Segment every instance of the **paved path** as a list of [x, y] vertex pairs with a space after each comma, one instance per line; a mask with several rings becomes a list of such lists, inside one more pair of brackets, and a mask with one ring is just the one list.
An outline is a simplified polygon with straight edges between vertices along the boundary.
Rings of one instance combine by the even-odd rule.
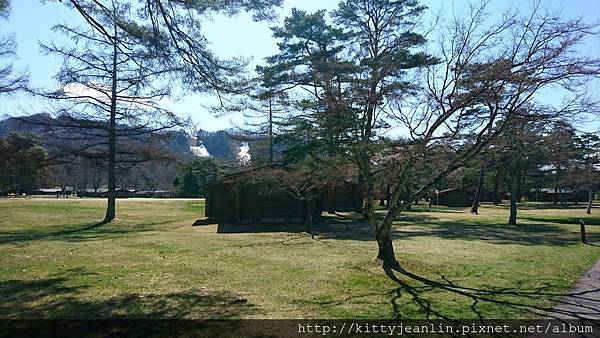
[[546, 315], [551, 318], [564, 319], [575, 319], [600, 320], [600, 258], [578, 281], [573, 287], [569, 294], [563, 297], [553, 309]]

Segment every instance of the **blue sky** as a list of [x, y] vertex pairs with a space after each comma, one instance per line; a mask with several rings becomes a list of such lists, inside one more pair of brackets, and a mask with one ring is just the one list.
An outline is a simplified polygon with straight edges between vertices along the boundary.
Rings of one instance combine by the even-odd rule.
[[[44, 4], [38, 0], [13, 0], [12, 10], [9, 19], [0, 21], [0, 34], [15, 34], [18, 47], [18, 60], [14, 62], [16, 69], [28, 69], [34, 86], [52, 87], [54, 83], [52, 77], [61, 62], [53, 57], [40, 54], [37, 41], [60, 41], [61, 37], [51, 32], [50, 27], [59, 22], [76, 23], [80, 22], [79, 16], [56, 1], [48, 1]], [[204, 23], [205, 34], [212, 45], [214, 52], [221, 57], [233, 57], [237, 56], [252, 57], [253, 66], [262, 62], [263, 58], [277, 52], [276, 40], [272, 38], [270, 27], [274, 23], [256, 22], [252, 21], [251, 16], [245, 13], [232, 18], [218, 15]], [[243, 122], [239, 114], [220, 117], [216, 117], [207, 112], [205, 107], [215, 103], [214, 98], [204, 95], [191, 95], [172, 104], [170, 108], [179, 113], [191, 115], [201, 128], [207, 130], [217, 130], [232, 127], [232, 121], [238, 124]], [[581, 15], [587, 22], [600, 21], [600, 0], [547, 0], [543, 2], [554, 9], [562, 9], [565, 18], [574, 18]], [[41, 112], [42, 104], [29, 97], [19, 95], [15, 97], [0, 97], [0, 115]], [[338, 0], [285, 0], [284, 8], [279, 11], [281, 21], [294, 7], [309, 11], [324, 9], [330, 10], [336, 7]], [[460, 0], [448, 1], [422, 0], [421, 2], [429, 7], [431, 15], [443, 8], [445, 13], [454, 7], [461, 8], [467, 1]], [[528, 6], [528, 0], [492, 0], [490, 4], [493, 12], [498, 13], [510, 6]], [[600, 38], [596, 38], [586, 46], [589, 53], [600, 57]]]

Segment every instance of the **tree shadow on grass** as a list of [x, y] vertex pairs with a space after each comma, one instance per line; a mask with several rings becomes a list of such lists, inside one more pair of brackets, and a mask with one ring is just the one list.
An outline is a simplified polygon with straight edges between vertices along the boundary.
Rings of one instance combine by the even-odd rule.
[[[595, 306], [576, 304], [578, 300], [599, 302], [591, 294], [594, 290], [590, 291], [571, 293], [569, 298], [564, 298], [564, 294], [548, 291], [556, 288], [554, 285], [546, 284], [537, 288], [506, 288], [492, 287], [476, 288], [459, 285], [443, 275], [439, 275], [439, 281], [415, 274], [405, 269], [399, 264], [384, 264], [383, 269], [386, 275], [399, 286], [391, 291], [391, 303], [395, 319], [401, 318], [402, 314], [401, 307], [398, 301], [403, 295], [407, 295], [411, 303], [417, 306], [420, 313], [425, 315], [426, 319], [431, 320], [435, 319], [456, 320], [460, 318], [450, 318], [428, 300], [427, 295], [442, 292], [446, 292], [469, 299], [471, 305], [466, 310], [472, 313], [466, 317], [475, 317], [482, 322], [486, 320], [483, 308], [487, 303], [513, 310], [518, 313], [523, 313], [522, 317], [544, 317], [558, 319], [566, 316], [584, 321], [591, 321], [589, 314], [600, 316], [600, 308]], [[583, 306], [588, 314], [583, 317], [575, 310], [558, 309], [536, 305], [545, 302], [558, 304]]]
[[95, 273], [80, 269], [72, 269], [43, 279], [31, 280], [9, 280], [0, 282], [0, 293], [2, 297], [0, 304], [0, 336], [5, 335], [19, 337], [58, 337], [62, 336], [85, 337], [117, 337], [122, 336], [143, 337], [190, 336], [219, 336], [236, 328], [238, 322], [221, 322], [221, 325], [209, 325], [199, 320], [241, 318], [257, 312], [257, 307], [244, 298], [232, 292], [222, 291], [211, 291], [194, 289], [183, 291], [164, 293], [129, 293], [107, 297], [100, 294], [89, 294], [90, 285], [74, 285], [73, 277], [87, 275], [93, 277]]
[[468, 240], [478, 240], [496, 244], [540, 245], [544, 245], [563, 246], [576, 244], [580, 242], [580, 234], [576, 231], [568, 231], [560, 226], [549, 224], [532, 224], [510, 225], [502, 223], [493, 223], [477, 224], [469, 223], [467, 224], [454, 221], [445, 221], [443, 222], [419, 224], [419, 230], [403, 231], [402, 225], [394, 231], [395, 237], [399, 239], [408, 239], [414, 237], [437, 237], [445, 239]]
[[30, 280], [9, 280], [0, 282], [0, 292], [3, 298], [0, 304], [0, 319], [119, 319], [181, 319], [185, 318], [202, 319], [219, 318], [217, 319], [238, 318], [256, 312], [256, 307], [247, 300], [234, 293], [223, 291], [189, 290], [178, 292], [147, 294], [129, 293], [101, 299], [93, 299], [85, 292], [91, 287], [87, 285], [73, 285], [72, 279], [76, 276], [96, 274], [82, 269], [73, 269], [56, 274], [44, 279]]
[[[436, 237], [444, 239], [463, 240], [480, 240], [495, 244], [544, 245], [564, 246], [580, 243], [580, 235], [577, 228], [570, 232], [556, 223], [563, 224], [558, 218], [556, 222], [543, 219], [527, 219], [540, 222], [513, 225], [497, 222], [468, 222], [441, 220], [432, 215], [414, 214], [410, 213], [399, 217], [391, 233], [394, 239], [409, 239], [423, 237]], [[326, 215], [312, 225], [312, 239], [374, 241], [374, 236], [371, 227], [356, 215], [350, 214]], [[218, 224], [217, 234], [248, 233], [304, 233], [304, 223], [286, 223], [282, 224]], [[592, 243], [594, 239], [595, 233], [591, 232], [587, 235]], [[566, 219], [565, 223], [571, 221]]]
[[[305, 224], [302, 220], [297, 222], [271, 223], [255, 223], [243, 224], [227, 222], [222, 222], [217, 224], [217, 233], [221, 234], [244, 233], [301, 233], [305, 232]], [[366, 223], [360, 221], [359, 217], [355, 214], [351, 213], [337, 213], [333, 215], [324, 215], [314, 220], [311, 226], [311, 232], [318, 233], [325, 233], [346, 231], [350, 229], [354, 229], [368, 227]]]
[[[527, 202], [523, 203], [518, 203], [518, 210], [559, 210], [574, 209], [578, 209], [585, 210], [587, 204], [583, 203], [575, 204], [571, 202], [563, 205], [557, 204], [550, 202]], [[510, 205], [509, 203], [503, 203], [495, 207], [498, 207], [504, 209], [509, 209]]]
[[31, 242], [47, 240], [66, 241], [71, 242], [109, 239], [123, 236], [129, 234], [138, 233], [152, 230], [153, 227], [166, 224], [173, 222], [173, 219], [161, 222], [155, 222], [145, 223], [135, 226], [122, 226], [118, 224], [112, 224], [90, 223], [79, 226], [73, 226], [65, 227], [61, 225], [54, 225], [57, 227], [62, 227], [62, 229], [53, 231], [38, 231], [30, 229], [19, 231], [0, 231], [0, 245], [5, 244], [22, 245]]
[[[337, 213], [333, 215], [325, 215], [315, 220], [311, 227], [311, 232], [317, 235], [341, 239], [373, 240], [372, 230], [367, 222], [361, 219], [361, 216], [353, 213]], [[305, 232], [305, 224], [302, 222], [270, 223], [260, 223], [244, 224], [224, 222], [217, 224], [217, 233], [221, 234], [244, 233], [300, 233]], [[435, 217], [424, 215], [401, 215], [398, 220], [409, 222], [431, 222], [435, 220]]]
[[[440, 221], [434, 218], [421, 218], [412, 215], [408, 217], [402, 217], [397, 221], [408, 224], [399, 224], [394, 227], [391, 234], [394, 239], [409, 239], [423, 237], [428, 238], [435, 237], [443, 239], [462, 240], [477, 240], [497, 244], [540, 245], [547, 245], [562, 246], [580, 243], [580, 235], [578, 231], [566, 231], [563, 227], [553, 224], [538, 223], [534, 224], [510, 225], [502, 223], [465, 223], [458, 221]], [[366, 226], [348, 226], [345, 231], [331, 232], [325, 232], [321, 234], [323, 238], [334, 239], [373, 240], [372, 231]], [[595, 235], [591, 231], [587, 237]]]
[[521, 216], [520, 219], [529, 221], [533, 222], [548, 223], [556, 223], [568, 225], [579, 225], [579, 221], [582, 220], [587, 224], [585, 225], [594, 226], [600, 226], [600, 217], [579, 217], [581, 218], [575, 217], [550, 217], [528, 216]]

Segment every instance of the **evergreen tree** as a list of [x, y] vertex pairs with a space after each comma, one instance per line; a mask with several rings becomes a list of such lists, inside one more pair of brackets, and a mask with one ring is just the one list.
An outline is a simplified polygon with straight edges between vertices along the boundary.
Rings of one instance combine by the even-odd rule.
[[38, 136], [24, 134], [10, 133], [4, 138], [0, 138], [0, 172], [0, 191], [7, 192], [13, 192], [17, 195], [24, 193], [31, 194], [42, 177], [47, 163], [47, 152], [42, 146], [42, 141]]
[[191, 165], [183, 175], [182, 180], [181, 190], [184, 197], [200, 197], [200, 192], [199, 185], [196, 176], [192, 170]]

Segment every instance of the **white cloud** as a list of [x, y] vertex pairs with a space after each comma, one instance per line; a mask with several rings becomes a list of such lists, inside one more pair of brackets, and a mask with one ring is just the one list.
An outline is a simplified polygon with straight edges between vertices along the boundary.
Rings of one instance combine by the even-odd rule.
[[[66, 84], [62, 89], [67, 95], [74, 97], [84, 96], [96, 99], [103, 101], [109, 101], [110, 97], [104, 94], [100, 91], [78, 83]], [[102, 88], [102, 85], [97, 85], [97, 87]], [[106, 88], [107, 92], [110, 89]], [[101, 90], [105, 90], [104, 88]]]

